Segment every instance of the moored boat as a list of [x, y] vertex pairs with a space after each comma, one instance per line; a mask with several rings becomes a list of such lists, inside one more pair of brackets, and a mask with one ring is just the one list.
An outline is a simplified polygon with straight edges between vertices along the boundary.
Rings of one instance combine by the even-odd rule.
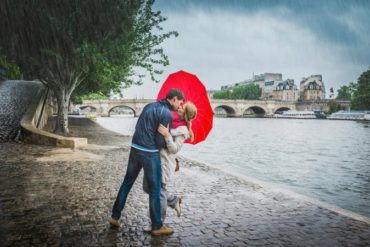
[[331, 114], [328, 118], [328, 119], [333, 120], [370, 120], [370, 112], [366, 111], [343, 111], [343, 110]]
[[274, 118], [279, 118], [298, 119], [324, 119], [326, 118], [325, 114], [321, 111], [303, 111], [287, 110], [289, 111], [284, 111], [278, 112], [274, 114]]

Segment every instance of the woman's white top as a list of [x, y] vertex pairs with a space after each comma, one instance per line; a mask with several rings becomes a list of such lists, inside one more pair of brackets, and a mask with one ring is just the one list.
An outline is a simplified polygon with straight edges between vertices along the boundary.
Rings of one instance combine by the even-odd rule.
[[175, 170], [176, 165], [176, 161], [175, 160], [176, 156], [175, 154], [179, 152], [184, 144], [185, 140], [189, 138], [189, 132], [187, 128], [187, 126], [180, 126], [175, 129], [171, 129], [170, 132], [171, 135], [166, 139], [165, 139], [167, 147], [160, 150], [160, 154], [162, 166], [162, 183], [167, 184], [170, 180], [171, 177]]

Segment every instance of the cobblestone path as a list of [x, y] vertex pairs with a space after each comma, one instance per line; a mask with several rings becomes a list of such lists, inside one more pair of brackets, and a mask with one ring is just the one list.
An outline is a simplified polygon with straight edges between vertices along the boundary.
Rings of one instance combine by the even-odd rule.
[[175, 228], [175, 234], [165, 237], [154, 237], [143, 232], [143, 227], [148, 225], [148, 196], [142, 192], [142, 173], [131, 191], [122, 218], [124, 226], [120, 229], [113, 229], [107, 223], [116, 194], [124, 175], [128, 156], [128, 139], [103, 129], [94, 124], [90, 124], [82, 123], [72, 128], [73, 133], [90, 137], [89, 142], [94, 144], [81, 151], [74, 151], [49, 147], [11, 143], [0, 143], [0, 246], [7, 246], [370, 246], [370, 228], [367, 223], [355, 220], [315, 205], [278, 192], [273, 191], [195, 162], [182, 160], [181, 170], [174, 178], [169, 190], [184, 196], [183, 214], [180, 218], [176, 216], [174, 210], [168, 209], [167, 223]]

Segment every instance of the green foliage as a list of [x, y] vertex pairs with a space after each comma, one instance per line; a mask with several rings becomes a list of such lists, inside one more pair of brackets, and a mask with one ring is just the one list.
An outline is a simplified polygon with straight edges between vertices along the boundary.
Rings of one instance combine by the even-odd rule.
[[231, 98], [230, 94], [231, 96], [231, 90], [226, 90], [222, 91], [216, 92], [213, 94], [213, 98], [216, 99], [229, 99]]
[[[5, 34], [0, 36], [0, 54], [4, 54], [20, 65], [26, 79], [39, 79], [55, 91], [67, 89], [70, 94], [80, 85], [74, 95], [81, 95], [93, 92], [101, 92], [107, 96], [111, 90], [116, 92], [133, 84], [142, 84], [143, 74], [149, 74], [153, 81], [157, 81], [155, 76], [164, 72], [158, 68], [169, 64], [168, 58], [159, 46], [164, 40], [172, 36], [178, 36], [177, 32], [171, 32], [163, 33], [160, 24], [166, 20], [159, 12], [152, 12], [152, 6], [155, 0], [114, 0], [98, 1], [82, 0], [78, 1], [72, 0], [61, 1], [57, 0], [33, 0], [29, 1], [17, 0], [5, 0], [0, 2], [0, 33]], [[134, 71], [143, 71], [140, 75]]]
[[338, 91], [338, 95], [336, 99], [341, 100], [350, 100], [351, 102], [351, 108], [355, 110], [370, 110], [370, 67], [368, 70], [362, 73], [358, 79], [357, 83], [350, 83], [349, 86], [343, 85]]
[[105, 100], [109, 99], [106, 95], [101, 92], [96, 92], [98, 93], [91, 93], [83, 95], [76, 97], [75, 103], [81, 104], [84, 100]]
[[352, 85], [354, 84], [351, 84], [350, 86], [345, 85], [343, 87], [342, 85], [340, 89], [338, 89], [337, 94], [338, 92], [336, 99], [341, 100], [351, 100], [352, 95], [353, 91], [353, 86], [351, 86]]
[[260, 98], [261, 96], [262, 90], [258, 85], [254, 84], [247, 84], [249, 85], [244, 85], [228, 90], [218, 92], [214, 93], [213, 98], [216, 99], [235, 99], [233, 100], [239, 99], [252, 100], [256, 100]]
[[5, 69], [7, 77], [10, 80], [16, 80], [21, 78], [21, 71], [19, 67], [15, 64], [8, 61], [5, 56], [0, 56], [0, 65]]
[[[163, 72], [160, 68], [169, 64], [168, 58], [159, 46], [165, 39], [178, 35], [175, 31], [164, 33], [160, 24], [166, 20], [159, 12], [152, 12], [153, 0], [108, 0], [102, 1], [78, 0], [1, 0], [0, 5], [0, 52], [20, 66], [25, 79], [38, 79], [53, 91], [58, 101], [58, 125], [68, 126], [67, 110], [71, 98], [96, 92], [100, 92], [107, 96], [111, 91], [118, 92], [120, 89], [135, 84], [142, 84], [142, 80], [145, 74], [149, 74], [153, 81], [157, 81], [155, 77]], [[62, 132], [68, 132], [67, 128], [62, 127]]]
[[353, 96], [352, 95], [351, 105], [352, 109], [361, 110], [370, 110], [370, 67], [367, 71], [363, 72], [359, 78], [358, 79], [357, 84], [354, 85]]

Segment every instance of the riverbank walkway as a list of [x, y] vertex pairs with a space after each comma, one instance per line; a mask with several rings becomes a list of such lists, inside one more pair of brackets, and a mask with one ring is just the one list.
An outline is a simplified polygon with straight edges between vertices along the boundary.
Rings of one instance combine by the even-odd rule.
[[155, 237], [143, 232], [143, 228], [149, 224], [148, 211], [148, 197], [142, 190], [142, 172], [130, 193], [122, 218], [123, 227], [119, 229], [111, 228], [108, 223], [111, 209], [126, 170], [130, 139], [104, 129], [87, 119], [73, 119], [71, 123], [71, 129], [74, 136], [89, 137], [89, 146], [81, 150], [59, 149], [45, 146], [27, 145], [15, 143], [0, 143], [0, 246], [370, 246], [370, 224], [356, 220], [316, 205], [247, 181], [195, 162], [182, 160], [180, 172], [174, 178], [168, 190], [184, 196], [183, 216], [177, 217], [174, 210], [168, 209], [167, 223], [175, 228], [175, 233], [169, 236]]

